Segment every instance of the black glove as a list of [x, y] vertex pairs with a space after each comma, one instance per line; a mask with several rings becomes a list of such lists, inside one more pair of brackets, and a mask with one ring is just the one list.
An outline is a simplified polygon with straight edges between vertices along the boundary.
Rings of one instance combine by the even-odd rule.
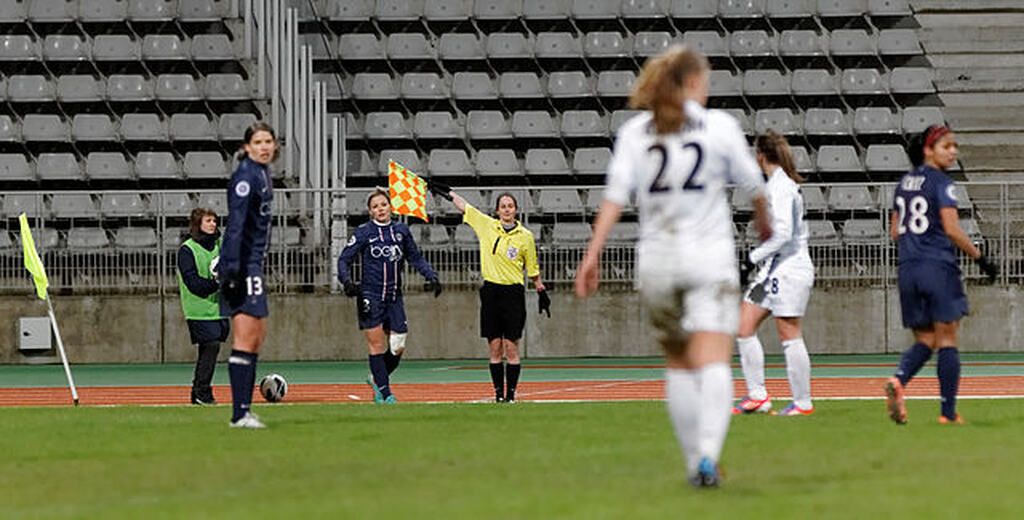
[[752, 273], [756, 270], [756, 265], [751, 262], [748, 257], [744, 257], [739, 266], [739, 279], [741, 288], [747, 286]]
[[436, 299], [442, 292], [442, 286], [440, 282], [437, 278], [430, 278], [432, 279], [427, 279], [424, 286], [424, 290], [429, 292], [432, 291]]
[[236, 270], [232, 270], [224, 273], [220, 280], [220, 291], [222, 296], [231, 308], [239, 307], [244, 301], [246, 292], [243, 278], [240, 272]]
[[358, 316], [360, 320], [365, 320], [369, 318], [370, 312], [370, 299], [362, 297], [358, 297], [355, 299], [357, 310]]
[[354, 281], [349, 280], [349, 281], [344, 282], [344, 292], [346, 296], [350, 297], [354, 297], [360, 295], [360, 285], [353, 282]]
[[551, 303], [550, 298], [545, 290], [540, 290], [537, 292], [538, 296], [538, 314], [545, 313], [545, 311], [550, 319], [551, 315], [550, 309]]
[[436, 196], [444, 198], [452, 202], [452, 197], [450, 194], [453, 188], [437, 180], [427, 179], [427, 189]]
[[981, 270], [987, 277], [990, 283], [994, 283], [998, 274], [999, 270], [998, 266], [993, 262], [984, 254], [975, 260]]

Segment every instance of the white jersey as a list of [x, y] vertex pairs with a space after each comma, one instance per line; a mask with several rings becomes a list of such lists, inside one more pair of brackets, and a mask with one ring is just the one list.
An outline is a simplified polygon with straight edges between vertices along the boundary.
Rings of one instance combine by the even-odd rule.
[[750, 261], [757, 264], [767, 260], [778, 269], [785, 264], [813, 269], [808, 250], [808, 241], [809, 231], [804, 216], [804, 203], [798, 184], [787, 175], [781, 167], [774, 171], [767, 182], [766, 197], [771, 216], [772, 237], [752, 251], [749, 256]]
[[734, 244], [731, 210], [725, 188], [728, 183], [736, 184], [753, 196], [763, 190], [764, 180], [737, 121], [727, 113], [717, 110], [709, 110], [692, 101], [685, 104], [688, 122], [680, 132], [658, 136], [653, 127], [653, 113], [645, 112], [628, 120], [619, 130], [612, 159], [609, 165], [605, 198], [626, 206], [634, 193], [639, 212], [641, 252], [647, 244], [689, 248], [720, 244], [733, 250]]

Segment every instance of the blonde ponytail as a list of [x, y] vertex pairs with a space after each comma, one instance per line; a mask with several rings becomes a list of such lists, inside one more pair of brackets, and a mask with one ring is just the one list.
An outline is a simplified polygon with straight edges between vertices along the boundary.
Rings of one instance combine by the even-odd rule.
[[648, 109], [652, 111], [655, 130], [660, 135], [676, 132], [688, 121], [683, 107], [686, 100], [683, 87], [690, 75], [706, 72], [710, 68], [705, 57], [683, 45], [672, 45], [660, 54], [647, 60], [632, 90], [628, 106], [637, 109]]

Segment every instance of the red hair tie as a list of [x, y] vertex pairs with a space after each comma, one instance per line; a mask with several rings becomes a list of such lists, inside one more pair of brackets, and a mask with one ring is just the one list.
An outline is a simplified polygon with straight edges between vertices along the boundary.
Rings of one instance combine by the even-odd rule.
[[930, 148], [942, 137], [951, 132], [949, 128], [943, 125], [935, 125], [930, 128], [926, 136], [924, 144], [924, 148]]

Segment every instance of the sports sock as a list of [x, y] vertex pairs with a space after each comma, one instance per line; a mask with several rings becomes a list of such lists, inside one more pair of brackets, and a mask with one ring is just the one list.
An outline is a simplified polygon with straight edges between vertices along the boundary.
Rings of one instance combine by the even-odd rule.
[[507, 381], [507, 385], [505, 397], [505, 401], [514, 401], [516, 389], [521, 371], [521, 364], [517, 364], [507, 363], [505, 370]]
[[729, 426], [732, 413], [733, 385], [731, 375], [731, 370], [727, 362], [717, 362], [705, 365], [697, 370], [700, 397], [699, 410], [699, 440], [698, 451], [699, 457], [709, 457], [713, 462], [718, 462]]
[[765, 384], [764, 365], [764, 352], [758, 337], [754, 335], [746, 338], [737, 338], [737, 342], [743, 375], [746, 382], [748, 396], [753, 399], [762, 400], [767, 398], [767, 392]]
[[504, 364], [500, 363], [490, 363], [489, 367], [493, 385], [495, 390], [496, 397], [504, 398], [505, 376], [505, 371]]
[[698, 425], [700, 409], [700, 398], [698, 390], [698, 381], [696, 372], [690, 370], [670, 368], [666, 370], [666, 406], [677, 440], [684, 455], [688, 476], [696, 473], [699, 462], [698, 449]]
[[384, 356], [387, 372], [389, 375], [393, 373], [395, 369], [399, 366], [401, 359], [402, 355], [393, 353], [389, 350], [385, 350]]
[[810, 381], [811, 375], [811, 366], [809, 356], [804, 341], [802, 337], [781, 342], [786, 362], [788, 379], [794, 402], [799, 408], [806, 410], [812, 409]]
[[961, 366], [957, 346], [941, 347], [938, 352], [938, 362], [937, 373], [940, 387], [941, 403], [941, 412], [947, 419], [954, 420], [956, 416], [956, 402], [961, 370]]
[[211, 396], [211, 384], [216, 364], [216, 359], [219, 352], [220, 342], [216, 341], [209, 341], [198, 345], [197, 359], [194, 374], [194, 378], [192, 384], [194, 392], [200, 397], [207, 398]]
[[385, 354], [371, 354], [368, 356], [369, 362], [369, 367], [374, 381], [383, 397], [386, 398], [391, 395], [389, 384], [389, 375], [386, 363]]
[[916, 343], [903, 352], [898, 370], [895, 375], [905, 387], [930, 358], [932, 354], [932, 350], [922, 343]]
[[233, 349], [229, 358], [229, 377], [232, 391], [233, 409], [232, 422], [239, 420], [249, 411], [251, 404], [256, 372], [256, 366], [258, 358], [258, 354]]

